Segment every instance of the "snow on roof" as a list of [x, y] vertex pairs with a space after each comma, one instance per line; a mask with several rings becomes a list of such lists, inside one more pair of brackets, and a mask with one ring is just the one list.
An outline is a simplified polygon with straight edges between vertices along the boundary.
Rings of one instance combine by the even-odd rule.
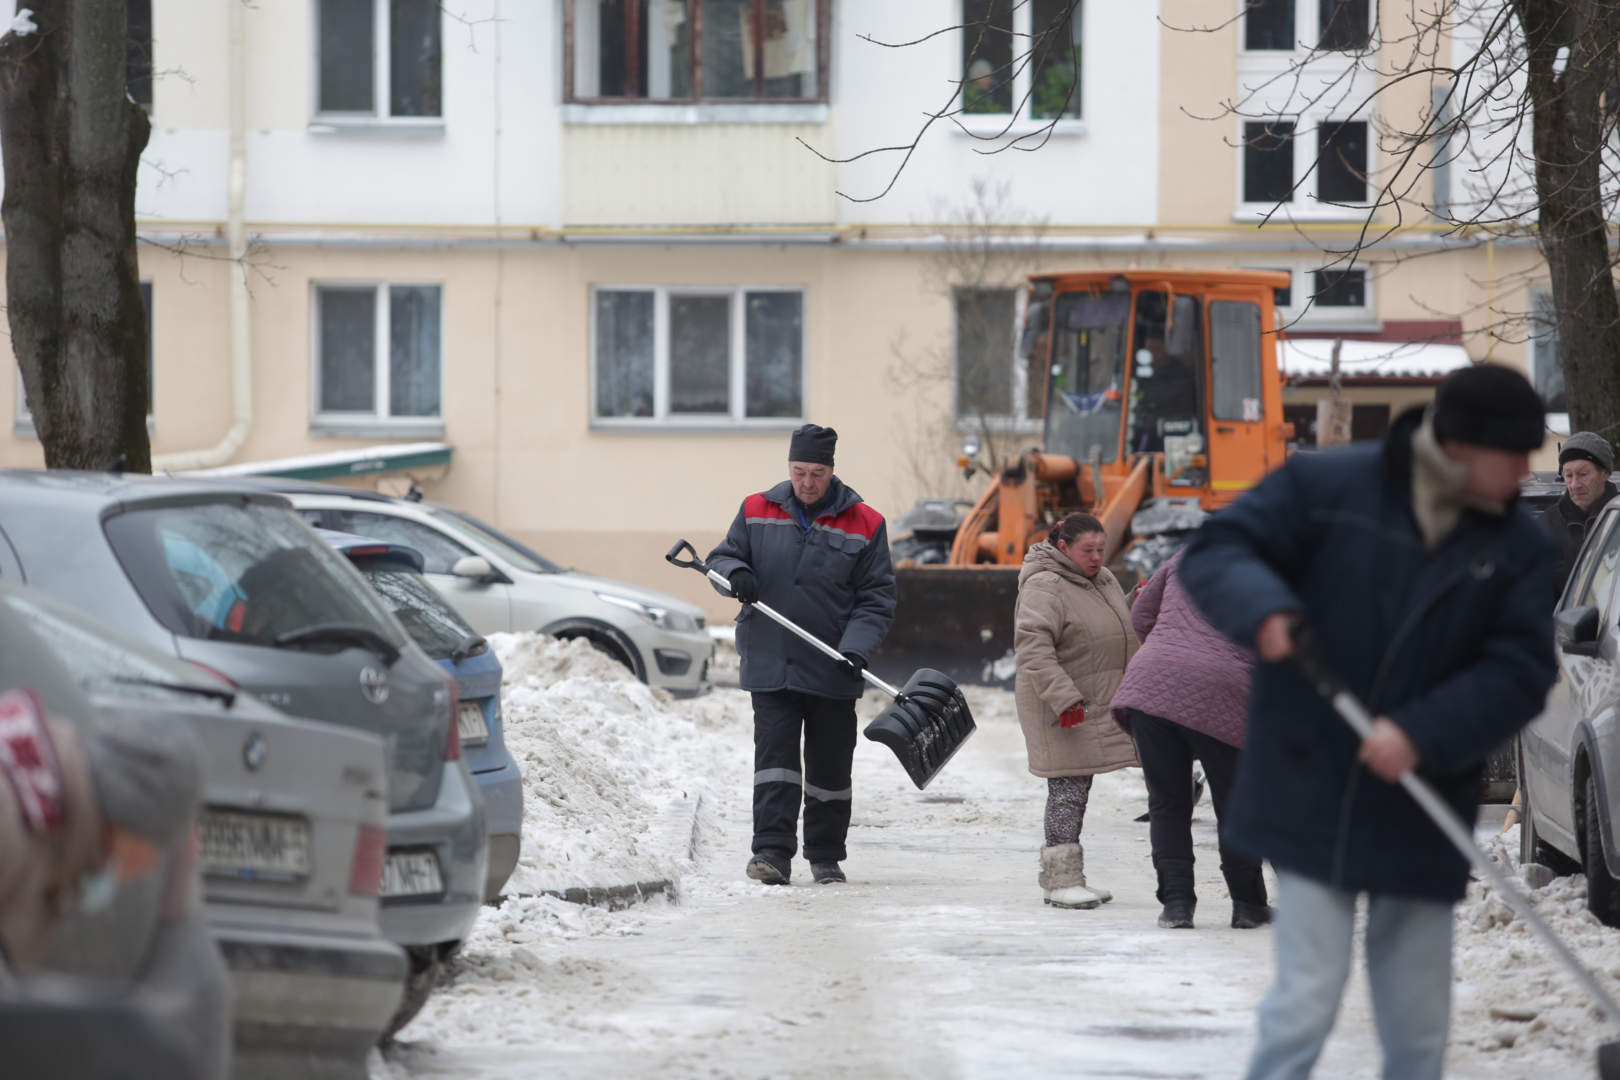
[[[1343, 340], [1340, 356], [1341, 375], [1351, 378], [1392, 378], [1437, 377], [1470, 365], [1472, 361], [1465, 348], [1459, 345], [1422, 342], [1406, 342]], [[1331, 373], [1331, 358], [1337, 339], [1285, 338], [1282, 344], [1281, 366], [1288, 375], [1295, 378], [1320, 378]]]

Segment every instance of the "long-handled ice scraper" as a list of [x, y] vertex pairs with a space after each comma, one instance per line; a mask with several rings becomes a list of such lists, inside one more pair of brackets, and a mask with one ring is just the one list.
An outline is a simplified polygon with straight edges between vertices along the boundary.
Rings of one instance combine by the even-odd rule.
[[[1399, 783], [1476, 870], [1528, 925], [1600, 1007], [1610, 1023], [1620, 1027], [1620, 1004], [1603, 988], [1498, 866], [1476, 846], [1465, 823], [1428, 782], [1409, 770], [1400, 776]], [[1359, 736], [1365, 738], [1372, 733], [1374, 718], [1356, 696], [1337, 677], [1322, 654], [1316, 636], [1306, 627], [1295, 627], [1293, 663]], [[1596, 1054], [1600, 1080], [1620, 1080], [1620, 1040], [1601, 1043]]]
[[[866, 669], [860, 674], [870, 684], [894, 700], [864, 730], [865, 737], [890, 747], [918, 789], [924, 789], [977, 728], [967, 703], [956, 683], [938, 670], [923, 668], [915, 672], [901, 688], [896, 688]], [[730, 581], [700, 559], [690, 543], [681, 539], [668, 552], [664, 558], [675, 566], [696, 570], [730, 594]], [[842, 666], [848, 662], [834, 647], [819, 639], [764, 603], [747, 604]]]

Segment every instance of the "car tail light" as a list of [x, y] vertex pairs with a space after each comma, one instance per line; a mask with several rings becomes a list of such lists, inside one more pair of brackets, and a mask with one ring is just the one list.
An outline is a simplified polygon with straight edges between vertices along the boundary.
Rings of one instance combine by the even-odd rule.
[[224, 682], [234, 688], [239, 688], [239, 684], [228, 676], [216, 669], [210, 666], [195, 660], [186, 661], [193, 666]]
[[383, 827], [363, 824], [358, 827], [351, 867], [349, 890], [352, 895], [374, 896], [379, 895], [386, 854], [386, 835]]
[[463, 755], [459, 732], [459, 694], [454, 680], [449, 678], [449, 728], [444, 758], [447, 762], [461, 760]]

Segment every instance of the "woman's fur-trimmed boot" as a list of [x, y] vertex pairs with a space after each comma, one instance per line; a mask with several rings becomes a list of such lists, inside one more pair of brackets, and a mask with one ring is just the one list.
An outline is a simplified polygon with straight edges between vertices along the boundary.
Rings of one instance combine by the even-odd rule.
[[1104, 890], [1088, 888], [1085, 877], [1083, 848], [1077, 843], [1043, 847], [1041, 851], [1041, 868], [1038, 880], [1042, 889], [1045, 903], [1056, 907], [1074, 909], [1088, 909], [1097, 907], [1111, 898], [1111, 894]]

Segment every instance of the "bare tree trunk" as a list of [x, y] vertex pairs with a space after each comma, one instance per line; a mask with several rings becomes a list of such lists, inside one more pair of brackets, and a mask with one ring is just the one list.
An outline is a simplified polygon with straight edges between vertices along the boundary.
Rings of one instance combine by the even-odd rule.
[[5, 226], [8, 321], [32, 416], [49, 467], [150, 471], [145, 316], [140, 294], [133, 206], [138, 165], [151, 131], [145, 112], [126, 97], [125, 82], [126, 5], [123, 0], [30, 0], [38, 32], [0, 38], [0, 157], [6, 175], [0, 214]]
[[1329, 385], [1328, 395], [1317, 402], [1316, 445], [1320, 447], [1347, 445], [1351, 442], [1353, 409], [1343, 396], [1340, 364], [1343, 340], [1335, 340], [1331, 354]]
[[1604, 141], [1600, 99], [1612, 75], [1614, 43], [1620, 39], [1620, 6], [1607, 0], [1571, 3], [1566, 0], [1512, 0], [1526, 38], [1541, 246], [1549, 269], [1572, 431], [1612, 426], [1620, 414], [1620, 312], [1611, 265], [1602, 188]]

